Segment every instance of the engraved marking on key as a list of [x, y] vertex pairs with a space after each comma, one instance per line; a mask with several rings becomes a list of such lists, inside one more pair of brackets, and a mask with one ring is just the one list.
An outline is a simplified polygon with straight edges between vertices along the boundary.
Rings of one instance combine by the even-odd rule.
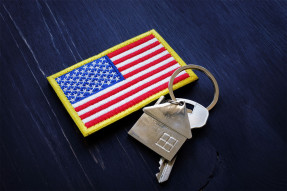
[[173, 137], [166, 133], [164, 133], [155, 144], [166, 151], [169, 152], [173, 149], [178, 141], [177, 139]]

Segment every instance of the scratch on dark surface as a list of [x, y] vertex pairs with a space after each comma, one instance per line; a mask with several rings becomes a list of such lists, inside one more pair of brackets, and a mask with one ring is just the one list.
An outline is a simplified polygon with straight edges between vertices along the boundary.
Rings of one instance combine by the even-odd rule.
[[[72, 152], [77, 161], [77, 162], [82, 170], [84, 174], [90, 185], [94, 188], [94, 184], [93, 186], [92, 182], [88, 176], [82, 165], [75, 152], [70, 143], [70, 142], [66, 136], [61, 126], [62, 135], [63, 134], [66, 140], [67, 141]], [[57, 117], [56, 119], [59, 124]]]
[[44, 72], [40, 66], [40, 65], [37, 58], [36, 57], [32, 49], [28, 43], [22, 32], [12, 17], [10, 13], [5, 6], [4, 4], [3, 6], [6, 12], [9, 16], [14, 25], [18, 32], [21, 37], [30, 51], [33, 57], [36, 62], [38, 68], [41, 72], [43, 76], [46, 76]]
[[44, 23], [46, 28], [47, 28], [48, 32], [50, 36], [50, 38], [52, 42], [52, 44], [54, 48], [58, 54], [59, 56], [60, 54], [60, 53], [58, 49], [55, 44], [54, 37], [49, 26], [48, 25], [46, 20], [42, 12], [42, 6], [38, 3], [40, 2], [36, 1], [37, 5], [38, 8], [40, 12]]
[[[61, 125], [59, 122], [59, 121], [47, 98], [36, 77], [26, 59], [26, 58], [23, 53], [21, 49], [20, 49], [18, 44], [10, 29], [8, 25], [8, 27], [9, 31], [12, 37], [20, 51], [25, 61], [25, 62], [29, 69], [40, 90], [46, 101], [49, 106], [50, 109], [56, 119], [57, 122], [65, 139], [67, 142], [76, 160], [83, 172], [89, 183], [92, 187], [94, 187], [91, 181], [87, 175], [83, 167], [74, 151], [68, 139], [65, 134]], [[25, 107], [27, 107], [26, 105]]]
[[[151, 168], [150, 170], [150, 165], [148, 165], [148, 164], [145, 160], [140, 152], [138, 152], [144, 163], [146, 167], [150, 173], [152, 175], [149, 175], [149, 178], [151, 182], [154, 182], [153, 181], [155, 177], [155, 174], [158, 172], [153, 173], [155, 172], [152, 172]], [[152, 183], [152, 186], [153, 186], [154, 190], [158, 190], [158, 189], [155, 184]]]
[[117, 140], [119, 143], [119, 144], [128, 158], [128, 159], [132, 165], [133, 162], [130, 157], [126, 150], [123, 146], [117, 135], [116, 136]]
[[96, 150], [99, 156], [100, 160], [99, 159], [100, 163], [100, 164], [103, 170], [105, 170], [105, 167], [104, 162], [100, 153], [99, 149], [96, 147]]
[[65, 43], [68, 48], [70, 52], [73, 56], [75, 61], [77, 62], [77, 60], [71, 48], [67, 42], [67, 41], [59, 24], [54, 14], [50, 8], [47, 2], [45, 2], [46, 6], [48, 9], [56, 24], [58, 29], [60, 32], [62, 36], [64, 41], [65, 41]]
[[92, 150], [90, 148], [89, 151], [94, 161], [101, 166], [102, 169], [105, 170], [105, 166], [101, 155], [97, 147], [95, 145], [94, 147], [96, 151], [98, 156], [96, 157]]
[[96, 157], [90, 149], [89, 148], [89, 153], [90, 153], [92, 157], [96, 164], [97, 163], [98, 165], [98, 161]]
[[218, 170], [219, 166], [220, 165], [222, 161], [221, 161], [219, 152], [216, 152], [216, 155], [217, 161], [211, 173], [208, 177], [206, 182], [199, 190], [199, 191], [203, 191], [209, 184], [213, 179], [215, 176]]
[[80, 58], [82, 61], [83, 59], [79, 53], [77, 47], [76, 47], [74, 42], [70, 34], [70, 32], [69, 32], [67, 27], [61, 18], [60, 19], [62, 25], [63, 25], [67, 35], [68, 35], [69, 38], [72, 44], [76, 51], [76, 52]]
[[52, 120], [51, 116], [47, 113], [48, 116], [50, 120]]
[[140, 152], [138, 152], [145, 165], [148, 169], [149, 171], [152, 175], [153, 177], [154, 175], [154, 174], [150, 168], [150, 164], [149, 166], [148, 164]]

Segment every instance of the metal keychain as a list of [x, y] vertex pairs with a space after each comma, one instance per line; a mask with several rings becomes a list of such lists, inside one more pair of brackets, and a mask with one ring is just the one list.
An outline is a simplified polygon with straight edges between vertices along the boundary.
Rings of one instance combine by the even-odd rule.
[[[186, 140], [192, 138], [191, 129], [195, 128], [199, 128], [205, 125], [209, 115], [209, 111], [214, 107], [218, 100], [219, 90], [217, 82], [213, 75], [206, 69], [197, 65], [186, 65], [176, 70], [171, 77], [168, 88], [171, 99], [165, 102], [163, 96], [159, 98], [155, 105], [143, 108], [144, 113], [131, 129], [128, 133], [130, 135], [157, 153], [162, 156], [159, 162], [160, 166], [159, 168], [160, 172], [155, 175], [160, 183], [166, 181], [169, 176], [176, 159], [176, 154]], [[200, 104], [191, 100], [180, 98], [175, 98], [173, 91], [173, 82], [176, 76], [181, 72], [188, 69], [193, 69], [201, 71], [209, 77], [213, 83], [215, 91], [213, 100], [210, 105], [206, 108]], [[187, 109], [186, 104], [190, 104], [194, 106], [193, 110]]]

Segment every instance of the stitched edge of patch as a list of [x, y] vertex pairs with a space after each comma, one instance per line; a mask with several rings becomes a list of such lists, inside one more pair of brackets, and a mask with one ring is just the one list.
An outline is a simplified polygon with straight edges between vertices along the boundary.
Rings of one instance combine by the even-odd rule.
[[[55, 79], [60, 76], [69, 72], [81, 66], [90, 62], [106, 55], [120, 48], [128, 45], [140, 39], [153, 34], [157, 39], [166, 49], [174, 58], [181, 66], [187, 65], [168, 44], [154, 29], [149, 31], [133, 38], [117, 45], [109, 49], [108, 49], [97, 55], [89, 58], [78, 63], [59, 72], [48, 77], [47, 78], [49, 82], [55, 91], [57, 95], [68, 112], [80, 130], [84, 137], [85, 137], [103, 128], [136, 111], [155, 100], [159, 98], [159, 97], [168, 93], [168, 88], [165, 89], [151, 96], [137, 104], [115, 115], [110, 118], [103, 121], [91, 127], [87, 128], [84, 124], [71, 104], [58, 84]], [[175, 90], [194, 81], [198, 79], [195, 73], [191, 69], [186, 71], [189, 75], [191, 77], [181, 81], [174, 85], [173, 84], [173, 89]]]

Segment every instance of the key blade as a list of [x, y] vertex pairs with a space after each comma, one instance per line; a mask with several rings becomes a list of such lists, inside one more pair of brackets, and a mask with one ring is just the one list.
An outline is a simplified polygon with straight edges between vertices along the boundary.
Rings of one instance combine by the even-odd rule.
[[160, 166], [159, 168], [160, 172], [156, 174], [156, 176], [158, 180], [159, 183], [165, 182], [169, 177], [175, 161], [176, 160], [176, 156], [170, 161], [169, 161], [163, 158], [161, 158], [159, 164], [160, 162]]

